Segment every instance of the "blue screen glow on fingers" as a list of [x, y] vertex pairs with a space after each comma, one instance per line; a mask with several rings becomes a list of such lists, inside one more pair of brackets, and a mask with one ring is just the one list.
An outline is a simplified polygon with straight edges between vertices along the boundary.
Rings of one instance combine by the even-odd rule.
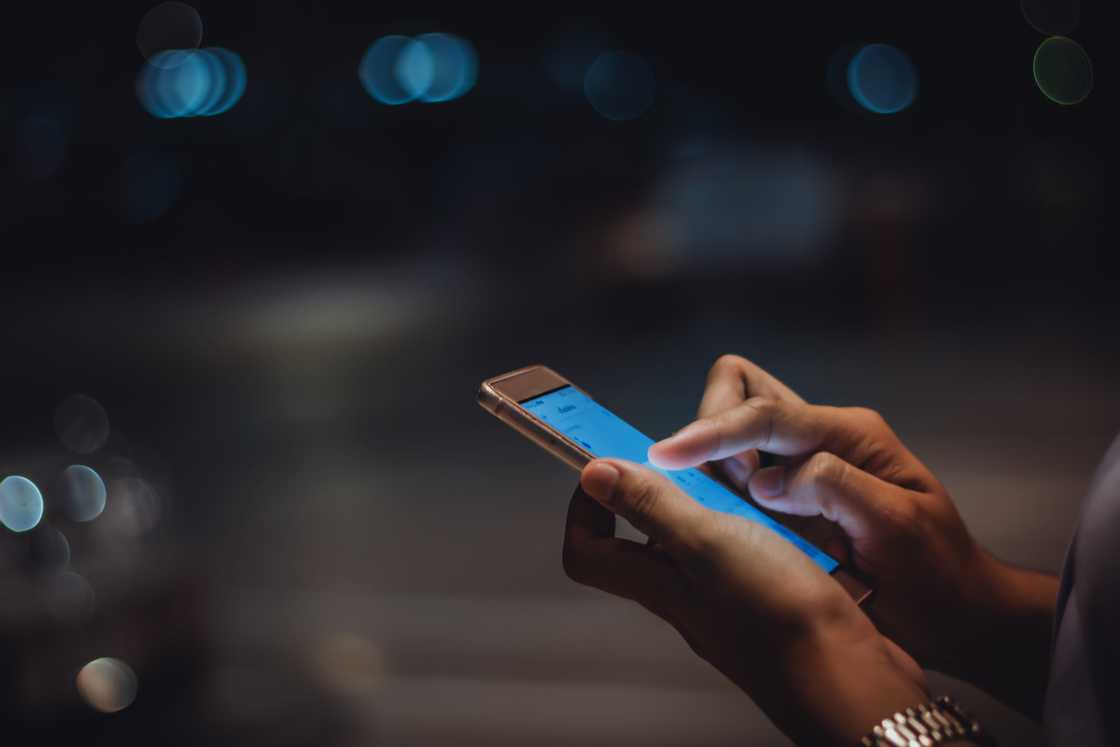
[[647, 459], [648, 448], [654, 443], [652, 439], [574, 387], [566, 386], [522, 402], [521, 406], [536, 419], [558, 431], [595, 457], [609, 457], [625, 459], [638, 463], [662, 473], [685, 493], [707, 508], [741, 517], [769, 528], [798, 548], [828, 574], [839, 566], [835, 559], [774, 519], [699, 469], [665, 470], [653, 466]]

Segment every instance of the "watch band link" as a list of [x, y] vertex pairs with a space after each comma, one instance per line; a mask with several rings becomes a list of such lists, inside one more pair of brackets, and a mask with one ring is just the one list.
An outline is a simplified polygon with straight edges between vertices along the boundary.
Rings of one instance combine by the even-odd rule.
[[941, 696], [929, 703], [916, 706], [894, 714], [877, 725], [861, 741], [861, 747], [929, 747], [960, 739], [967, 739], [985, 747], [995, 747], [995, 742], [972, 717], [949, 696]]

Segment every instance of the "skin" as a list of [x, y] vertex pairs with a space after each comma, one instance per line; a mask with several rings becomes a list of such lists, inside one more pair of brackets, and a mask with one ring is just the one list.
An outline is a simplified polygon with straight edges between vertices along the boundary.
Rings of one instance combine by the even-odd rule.
[[[650, 448], [650, 460], [670, 470], [710, 464], [764, 508], [790, 516], [798, 529], [870, 579], [877, 592], [867, 617], [829, 575], [771, 531], [744, 519], [703, 509], [658, 473], [621, 460], [595, 460], [585, 468], [569, 512], [564, 551], [565, 568], [575, 580], [640, 603], [675, 627], [694, 650], [749, 694], [785, 732], [801, 744], [852, 744], [886, 715], [929, 699], [920, 664], [972, 681], [1027, 714], [1038, 717], [1047, 678], [1051, 626], [1057, 594], [1057, 579], [1001, 563], [980, 547], [970, 535], [944, 488], [873, 410], [813, 406], [752, 362], [726, 355], [712, 367], [697, 421]], [[652, 539], [646, 546], [613, 537], [614, 515], [624, 516]], [[777, 456], [778, 465], [760, 468], [760, 451]]]
[[[762, 506], [780, 513], [818, 518], [818, 531], [840, 530], [839, 542], [830, 541], [827, 548], [870, 579], [878, 592], [869, 612], [878, 627], [926, 666], [971, 681], [1028, 715], [1038, 719], [1049, 671], [1049, 649], [1058, 588], [1057, 577], [1017, 568], [994, 558], [972, 538], [944, 487], [906, 447], [878, 413], [864, 408], [834, 408], [807, 404], [790, 389], [750, 361], [736, 356], [724, 356], [711, 368], [698, 420], [650, 449], [650, 458], [661, 467], [678, 468], [718, 460], [732, 481]], [[783, 464], [758, 470], [759, 450], [778, 455]]]
[[[906, 654], [880, 635], [847, 594], [806, 556], [770, 530], [741, 518], [704, 509], [659, 473], [622, 460], [598, 460], [585, 467], [569, 510], [564, 553], [565, 569], [573, 579], [639, 603], [674, 626], [691, 648], [746, 692], [784, 732], [800, 744], [853, 745], [880, 719], [898, 710], [929, 700], [922, 671]], [[623, 516], [652, 540], [648, 545], [614, 537], [614, 516]]]

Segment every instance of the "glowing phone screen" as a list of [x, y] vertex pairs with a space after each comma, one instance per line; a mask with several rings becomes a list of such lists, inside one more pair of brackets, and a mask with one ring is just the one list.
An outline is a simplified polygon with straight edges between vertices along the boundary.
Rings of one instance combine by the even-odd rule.
[[566, 386], [521, 402], [522, 407], [542, 422], [559, 431], [597, 457], [621, 458], [647, 466], [664, 474], [680, 486], [683, 491], [708, 508], [740, 516], [767, 526], [799, 548], [827, 572], [831, 573], [838, 565], [835, 559], [757, 509], [723, 485], [698, 469], [664, 470], [654, 466], [648, 461], [647, 451], [654, 441], [574, 387]]

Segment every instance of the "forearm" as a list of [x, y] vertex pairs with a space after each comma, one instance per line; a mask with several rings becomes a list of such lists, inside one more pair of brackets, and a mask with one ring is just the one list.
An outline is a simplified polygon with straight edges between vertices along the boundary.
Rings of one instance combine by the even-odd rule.
[[1027, 715], [1037, 719], [1041, 717], [1042, 703], [1049, 674], [1051, 641], [1059, 581], [1055, 576], [1018, 568], [1002, 562], [985, 553], [985, 599], [979, 600], [975, 608], [960, 610], [967, 626], [961, 649], [954, 658], [951, 674], [974, 684]]

